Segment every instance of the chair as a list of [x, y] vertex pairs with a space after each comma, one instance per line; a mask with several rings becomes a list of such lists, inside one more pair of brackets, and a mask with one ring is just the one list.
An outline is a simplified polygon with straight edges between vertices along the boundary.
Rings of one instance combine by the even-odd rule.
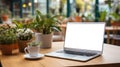
[[112, 44], [119, 45], [120, 47], [120, 23], [118, 22], [114, 23], [112, 23], [113, 29], [113, 35], [112, 40]]

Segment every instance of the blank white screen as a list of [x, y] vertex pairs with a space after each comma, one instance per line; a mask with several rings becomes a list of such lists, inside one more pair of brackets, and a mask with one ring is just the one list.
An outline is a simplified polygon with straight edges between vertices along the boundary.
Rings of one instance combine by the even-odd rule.
[[73, 22], [75, 23], [67, 23], [67, 27], [65, 41], [65, 47], [68, 48], [84, 49], [90, 50], [94, 50], [101, 51], [102, 50], [103, 40], [104, 34], [104, 30], [105, 24], [101, 22], [100, 24], [100, 22], [96, 23], [77, 23]]

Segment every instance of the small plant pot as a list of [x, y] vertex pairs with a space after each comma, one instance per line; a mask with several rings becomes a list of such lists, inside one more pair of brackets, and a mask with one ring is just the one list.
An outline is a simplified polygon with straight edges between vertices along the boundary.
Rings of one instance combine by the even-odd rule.
[[31, 42], [31, 40], [25, 40], [27, 41], [22, 40], [18, 40], [18, 44], [19, 52], [25, 53], [24, 52], [24, 48], [27, 47], [27, 43]]
[[12, 55], [13, 53], [14, 48], [15, 50], [15, 45], [18, 43], [15, 43], [11, 44], [0, 44], [0, 47], [2, 48], [0, 48], [3, 55]]
[[77, 16], [75, 18], [76, 23], [77, 22], [81, 22], [81, 17]]
[[2, 21], [7, 21], [8, 19], [8, 15], [2, 15], [1, 19], [2, 17]]
[[46, 48], [51, 48], [52, 46], [52, 40], [53, 42], [52, 35], [54, 34], [42, 34], [41, 37], [41, 41], [42, 45], [39, 47], [43, 48], [48, 49]]
[[18, 49], [18, 42], [16, 42], [13, 47], [14, 49]]

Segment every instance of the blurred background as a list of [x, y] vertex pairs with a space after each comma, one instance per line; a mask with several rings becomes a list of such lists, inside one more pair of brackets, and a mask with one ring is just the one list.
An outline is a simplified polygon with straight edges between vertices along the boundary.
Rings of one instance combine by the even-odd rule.
[[[116, 13], [120, 15], [120, 0], [0, 0], [0, 14], [4, 13], [5, 14], [10, 15], [11, 18], [21, 18], [34, 16], [35, 12], [36, 9], [40, 10], [43, 14], [47, 14], [48, 13], [52, 15], [61, 15], [66, 17], [70, 17], [79, 16], [81, 17], [82, 21], [107, 21], [113, 17], [109, 15], [111, 14], [109, 13]], [[114, 17], [113, 20], [115, 19]]]

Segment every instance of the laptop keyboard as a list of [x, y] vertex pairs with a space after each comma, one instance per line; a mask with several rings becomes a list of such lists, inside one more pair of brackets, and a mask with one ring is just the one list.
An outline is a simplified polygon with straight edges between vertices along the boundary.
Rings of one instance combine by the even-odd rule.
[[78, 52], [66, 51], [60, 50], [62, 51], [57, 51], [57, 53], [64, 53], [77, 55], [86, 56], [91, 56], [96, 55], [96, 53], [92, 53], [84, 52]]

